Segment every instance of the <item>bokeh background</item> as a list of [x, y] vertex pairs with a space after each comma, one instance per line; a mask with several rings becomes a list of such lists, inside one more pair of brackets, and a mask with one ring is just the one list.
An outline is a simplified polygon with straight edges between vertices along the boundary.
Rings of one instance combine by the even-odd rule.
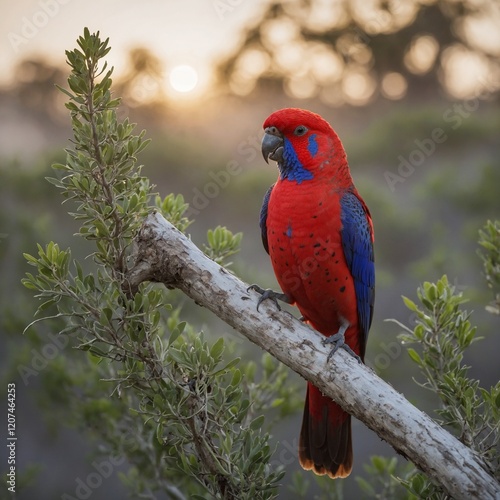
[[[376, 233], [377, 303], [367, 351], [367, 363], [418, 406], [430, 412], [437, 404], [411, 381], [417, 373], [396, 337], [401, 329], [385, 320], [391, 317], [411, 326], [413, 319], [402, 303], [401, 294], [414, 298], [416, 287], [425, 280], [436, 280], [444, 273], [467, 298], [483, 340], [471, 347], [466, 362], [485, 388], [498, 380], [498, 319], [483, 310], [490, 298], [477, 255], [477, 232], [487, 219], [500, 216], [500, 6], [496, 0], [291, 0], [282, 2], [237, 0], [131, 1], [26, 0], [15, 3], [1, 0], [0, 33], [0, 356], [5, 382], [17, 382], [18, 470], [28, 484], [18, 499], [48, 499], [75, 494], [76, 480], [92, 472], [92, 452], [100, 444], [88, 439], [85, 429], [75, 429], [64, 409], [69, 400], [62, 387], [43, 393], [41, 379], [50, 376], [51, 363], [34, 360], [49, 341], [40, 334], [21, 334], [39, 304], [19, 283], [29, 269], [21, 253], [36, 253], [36, 244], [53, 240], [83, 256], [89, 249], [72, 234], [77, 230], [55, 188], [44, 180], [54, 161], [63, 161], [71, 131], [63, 97], [54, 84], [64, 85], [68, 74], [64, 51], [72, 48], [85, 26], [110, 38], [112, 50], [107, 59], [114, 68], [114, 93], [124, 98], [119, 114], [129, 117], [154, 140], [140, 158], [160, 194], [181, 193], [190, 205], [192, 239], [200, 245], [209, 229], [221, 224], [244, 235], [241, 251], [234, 260], [235, 271], [245, 280], [276, 288], [269, 260], [261, 245], [258, 218], [262, 197], [278, 173], [260, 155], [261, 124], [271, 112], [282, 107], [303, 107], [319, 113], [329, 120], [344, 142], [356, 184], [371, 210]], [[372, 432], [357, 421], [353, 424], [355, 465], [352, 477], [343, 482], [345, 498], [360, 498], [354, 476], [361, 474], [370, 454], [396, 455]], [[291, 472], [298, 470], [295, 451], [301, 416], [299, 411], [272, 432], [278, 447], [275, 458]], [[242, 355], [260, 360], [260, 352], [201, 309], [185, 300], [184, 316], [204, 330], [234, 338]], [[93, 491], [91, 499], [126, 498], [126, 491], [115, 472]], [[23, 378], [19, 366], [34, 367], [35, 375]], [[279, 498], [293, 498], [286, 488], [288, 475]], [[55, 357], [68, 355], [69, 346], [58, 350]], [[290, 380], [306, 388], [294, 374]]]

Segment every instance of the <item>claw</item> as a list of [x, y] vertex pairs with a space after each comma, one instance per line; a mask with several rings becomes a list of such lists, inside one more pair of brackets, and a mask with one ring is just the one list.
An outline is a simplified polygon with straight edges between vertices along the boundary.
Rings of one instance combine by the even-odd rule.
[[255, 291], [261, 295], [258, 300], [257, 307], [257, 312], [259, 309], [259, 307], [262, 302], [269, 299], [273, 301], [280, 312], [282, 310], [280, 304], [279, 306], [278, 300], [283, 302], [290, 303], [291, 301], [289, 297], [285, 294], [274, 291], [270, 289], [264, 289], [254, 283], [247, 288], [247, 291], [251, 290]]
[[345, 333], [349, 327], [349, 323], [344, 322], [337, 333], [326, 338], [322, 340], [322, 344], [326, 346], [328, 344], [333, 344], [333, 347], [327, 357], [327, 363], [339, 348], [343, 348], [345, 350], [350, 354], [360, 363], [362, 363], [360, 356], [355, 353], [348, 344], [345, 343]]

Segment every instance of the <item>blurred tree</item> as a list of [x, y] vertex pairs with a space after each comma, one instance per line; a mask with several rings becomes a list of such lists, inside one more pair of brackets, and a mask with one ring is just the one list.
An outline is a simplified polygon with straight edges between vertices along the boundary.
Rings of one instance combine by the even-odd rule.
[[126, 104], [133, 107], [141, 106], [152, 107], [158, 106], [164, 104], [166, 100], [166, 96], [164, 90], [165, 85], [164, 76], [164, 71], [161, 61], [148, 49], [144, 47], [135, 47], [130, 50], [128, 57], [127, 72], [121, 77], [116, 86], [116, 92], [123, 97]]
[[43, 59], [30, 58], [21, 61], [15, 68], [14, 79], [16, 83], [14, 90], [14, 94], [19, 100], [22, 106], [31, 111], [39, 118], [43, 120], [49, 119], [54, 120], [57, 116], [57, 112], [63, 110], [62, 106], [57, 105], [61, 100], [61, 96], [55, 85], [64, 83], [65, 77], [63, 70]]
[[[64, 111], [64, 98], [58, 90], [56, 85], [63, 85], [65, 81], [65, 73], [62, 68], [42, 58], [30, 57], [19, 62], [15, 69], [13, 78], [15, 85], [11, 88], [0, 91], [0, 97], [9, 102], [13, 95], [18, 101], [25, 114], [28, 114], [46, 127], [50, 125], [59, 128], [62, 120], [66, 118]], [[168, 100], [164, 90], [165, 86], [164, 71], [162, 63], [149, 49], [142, 47], [135, 47], [129, 51], [128, 56], [127, 71], [117, 81], [115, 90], [123, 97], [123, 109], [127, 112], [130, 108], [135, 112], [134, 116], [155, 125], [158, 118], [162, 117]]]
[[268, 2], [257, 21], [245, 31], [242, 44], [219, 66], [219, 75], [233, 93], [243, 95], [252, 91], [258, 82], [267, 85], [279, 83], [290, 97], [301, 98], [318, 97], [327, 104], [337, 106], [344, 104], [363, 105], [381, 96], [387, 99], [400, 99], [406, 95], [413, 98], [426, 97], [440, 87], [450, 96], [462, 98], [475, 95], [482, 91], [497, 92], [499, 87], [495, 74], [500, 68], [500, 38], [497, 27], [500, 20], [498, 4], [489, 1], [453, 0], [380, 0], [362, 1], [290, 0], [282, 3], [273, 0]]

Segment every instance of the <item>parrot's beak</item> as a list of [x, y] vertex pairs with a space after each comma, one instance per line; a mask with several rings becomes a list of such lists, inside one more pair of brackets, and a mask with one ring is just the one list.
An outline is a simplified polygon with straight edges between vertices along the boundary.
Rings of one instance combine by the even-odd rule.
[[267, 163], [271, 160], [279, 162], [283, 160], [284, 143], [283, 136], [276, 127], [268, 127], [265, 129], [265, 133], [262, 140], [262, 153], [264, 158]]

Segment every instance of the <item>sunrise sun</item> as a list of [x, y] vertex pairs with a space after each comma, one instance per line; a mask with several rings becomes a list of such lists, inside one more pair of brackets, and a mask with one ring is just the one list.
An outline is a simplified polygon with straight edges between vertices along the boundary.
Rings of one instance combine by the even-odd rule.
[[176, 66], [170, 71], [169, 76], [169, 81], [172, 88], [176, 91], [180, 93], [186, 93], [190, 92], [194, 90], [198, 83], [198, 74], [196, 70], [192, 66], [183, 64]]

